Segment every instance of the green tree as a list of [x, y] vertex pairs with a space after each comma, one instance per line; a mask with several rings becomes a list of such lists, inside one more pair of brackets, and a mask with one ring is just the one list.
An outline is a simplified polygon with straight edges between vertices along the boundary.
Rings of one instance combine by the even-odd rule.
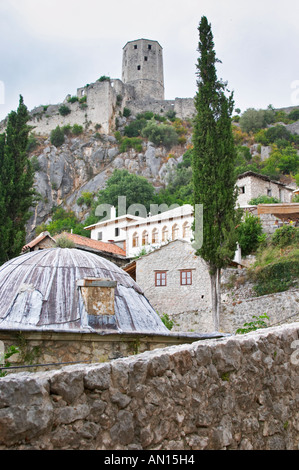
[[290, 174], [296, 175], [299, 170], [299, 156], [296, 149], [290, 145], [284, 148], [279, 149], [274, 144], [271, 154], [269, 158], [264, 161], [263, 167], [261, 172], [271, 178], [275, 179], [279, 179], [280, 175], [283, 174], [289, 175]]
[[64, 143], [65, 137], [64, 135], [68, 128], [69, 127], [65, 126], [65, 129], [60, 128], [60, 126], [57, 126], [56, 128], [51, 131], [50, 138], [51, 143], [56, 147], [59, 147]]
[[118, 208], [118, 197], [122, 196], [126, 197], [126, 208], [128, 209], [131, 205], [138, 204], [144, 205], [149, 212], [150, 206], [154, 199], [155, 193], [154, 187], [149, 183], [145, 177], [140, 176], [130, 173], [126, 170], [121, 170], [115, 169], [111, 177], [107, 181], [105, 189], [99, 191], [97, 200], [94, 206], [94, 211], [98, 205], [105, 204], [109, 204]]
[[36, 194], [33, 187], [34, 181], [34, 170], [29, 160], [27, 151], [30, 128], [27, 124], [29, 117], [28, 111], [23, 101], [23, 97], [20, 95], [19, 105], [17, 111], [12, 111], [8, 117], [6, 132], [0, 136], [0, 208], [1, 214], [0, 237], [0, 264], [20, 254], [21, 250], [25, 243], [26, 233], [26, 224], [30, 216], [30, 208], [33, 207], [36, 201]]
[[143, 129], [141, 133], [142, 136], [147, 138], [157, 146], [164, 146], [169, 149], [170, 148], [178, 143], [178, 135], [175, 130], [171, 125], [163, 124], [158, 124], [152, 119]]
[[64, 232], [72, 232], [76, 234], [88, 237], [90, 236], [90, 232], [85, 230], [83, 224], [79, 222], [74, 212], [70, 210], [66, 210], [62, 206], [53, 208], [52, 220], [47, 224], [42, 224], [36, 227], [36, 235], [44, 231], [48, 231], [52, 236]]
[[265, 127], [274, 121], [275, 113], [270, 105], [267, 110], [257, 110], [253, 108], [248, 108], [241, 116], [239, 122], [241, 128], [244, 132], [248, 133], [252, 132], [256, 132]]
[[259, 218], [250, 213], [246, 213], [244, 219], [240, 224], [237, 229], [238, 237], [238, 241], [241, 248], [242, 255], [246, 256], [257, 250], [260, 243], [261, 238], [263, 231], [262, 225]]
[[61, 107], [60, 105], [59, 112], [62, 116], [66, 116], [71, 113], [71, 111], [69, 107], [63, 104]]
[[199, 27], [199, 43], [198, 50], [200, 54], [197, 64], [198, 88], [195, 99], [196, 115], [194, 120], [193, 137], [193, 170], [194, 204], [203, 204], [203, 241], [202, 246], [196, 253], [203, 258], [209, 267], [211, 282], [212, 306], [215, 330], [219, 329], [221, 268], [225, 267], [233, 257], [236, 249], [237, 235], [235, 228], [239, 221], [239, 213], [234, 209], [237, 197], [234, 169], [235, 163], [235, 149], [231, 123], [231, 115], [234, 108], [233, 93], [226, 97], [227, 85], [217, 78], [216, 65], [218, 61], [215, 55], [212, 31], [206, 17], [202, 17]]

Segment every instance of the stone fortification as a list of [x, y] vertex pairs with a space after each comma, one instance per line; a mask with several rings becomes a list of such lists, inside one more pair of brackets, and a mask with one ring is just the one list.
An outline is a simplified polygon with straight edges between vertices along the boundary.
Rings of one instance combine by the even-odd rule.
[[163, 53], [161, 45], [156, 41], [144, 39], [138, 39], [140, 40], [131, 41], [126, 44], [123, 49], [122, 79], [123, 83], [132, 85], [135, 90], [135, 98], [141, 100], [147, 97], [153, 99], [164, 100], [164, 83], [163, 60]]
[[[58, 126], [62, 126], [78, 124], [86, 129], [96, 130], [102, 134], [108, 134], [115, 131], [115, 119], [121, 115], [125, 108], [129, 108], [133, 116], [141, 112], [150, 111], [162, 115], [168, 111], [175, 111], [178, 118], [184, 119], [193, 117], [195, 109], [192, 98], [177, 98], [173, 100], [165, 100], [164, 89], [163, 50], [157, 41], [143, 39], [129, 41], [123, 49], [122, 80], [103, 76], [94, 83], [78, 88], [75, 95], [79, 101], [73, 102], [67, 102], [71, 95], [67, 96], [63, 103], [46, 106], [40, 106], [32, 110], [29, 124], [33, 129], [33, 133], [37, 135], [48, 135]], [[60, 110], [62, 105], [68, 106], [70, 113], [66, 115], [61, 115]], [[5, 129], [5, 120], [0, 125], [1, 132]]]
[[0, 379], [0, 449], [69, 449], [184, 450], [218, 449], [263, 450], [297, 450], [299, 439], [298, 384], [299, 363], [298, 350], [299, 324], [295, 323], [283, 327], [267, 329], [245, 335], [234, 336], [224, 339], [201, 341], [188, 345], [175, 346], [101, 364], [71, 366], [61, 370], [34, 374], [14, 374]]
[[[29, 125], [33, 127], [33, 132], [38, 135], [47, 135], [58, 126], [62, 127], [66, 125], [72, 125], [77, 124], [83, 126], [86, 130], [90, 126], [107, 135], [114, 124], [113, 118], [117, 108], [117, 96], [121, 94], [123, 88], [120, 80], [106, 80], [99, 81], [77, 90], [77, 94], [78, 100], [73, 103], [68, 102], [68, 96], [63, 103], [46, 107], [41, 106], [31, 111], [31, 118]], [[70, 113], [64, 116], [59, 111], [62, 105], [69, 107]], [[130, 86], [126, 91], [130, 98]], [[85, 101], [82, 103], [78, 102], [84, 97]]]

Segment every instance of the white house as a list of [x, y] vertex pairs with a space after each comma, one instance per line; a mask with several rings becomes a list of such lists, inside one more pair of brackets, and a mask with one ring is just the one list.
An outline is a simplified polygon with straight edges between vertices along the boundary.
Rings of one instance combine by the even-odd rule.
[[91, 239], [112, 243], [113, 242], [125, 250], [128, 258], [136, 257], [143, 249], [148, 252], [161, 246], [173, 240], [180, 239], [188, 241], [192, 241], [193, 206], [189, 205], [185, 205], [154, 215], [150, 215], [143, 217], [127, 214], [116, 218], [116, 212], [114, 208], [111, 212], [111, 218], [84, 228], [91, 231]]

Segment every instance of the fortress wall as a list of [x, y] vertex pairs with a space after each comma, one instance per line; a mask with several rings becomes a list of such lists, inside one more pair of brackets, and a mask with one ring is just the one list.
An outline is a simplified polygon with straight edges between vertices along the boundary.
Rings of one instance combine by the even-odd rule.
[[[78, 102], [72, 103], [64, 103], [72, 112], [66, 116], [59, 115], [59, 109], [62, 104], [50, 106], [45, 110], [41, 107], [37, 108], [31, 113], [33, 117], [29, 124], [34, 127], [33, 132], [41, 135], [48, 134], [59, 125], [61, 127], [69, 124], [72, 126], [76, 124], [84, 126], [100, 124], [101, 126], [100, 132], [108, 134], [110, 130], [116, 104], [116, 98], [118, 89], [114, 90], [109, 80], [101, 82], [96, 82], [90, 85], [86, 89], [86, 105], [82, 105]], [[84, 90], [82, 88], [78, 90]]]
[[176, 111], [176, 117], [183, 119], [192, 119], [195, 113], [194, 100], [191, 98], [177, 98], [174, 100], [127, 100], [126, 106], [131, 110], [133, 115], [147, 111], [151, 111], [156, 114], [165, 115], [169, 111]]
[[182, 119], [189, 119], [193, 118], [196, 112], [193, 98], [176, 98], [175, 100], [175, 104], [174, 109], [176, 113], [177, 116]]
[[60, 370], [33, 374], [13, 374], [0, 379], [0, 449], [37, 450], [75, 449], [108, 450], [219, 450], [298, 450], [299, 434], [298, 388], [299, 384], [299, 360], [298, 353], [299, 323], [226, 338], [205, 340], [186, 345], [174, 346], [100, 364], [70, 366]]
[[168, 111], [173, 110], [175, 105], [174, 101], [170, 100], [128, 100], [126, 103], [126, 107], [130, 109], [132, 114], [135, 115], [142, 113], [146, 111], [151, 111], [156, 114], [165, 115]]

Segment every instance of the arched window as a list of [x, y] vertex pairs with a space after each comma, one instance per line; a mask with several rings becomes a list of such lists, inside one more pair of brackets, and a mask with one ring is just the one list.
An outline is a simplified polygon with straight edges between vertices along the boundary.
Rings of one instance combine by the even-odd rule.
[[145, 231], [143, 231], [142, 236], [142, 246], [147, 245], [148, 245], [148, 233], [145, 229]]
[[178, 239], [179, 235], [179, 228], [177, 224], [176, 224], [172, 226], [172, 240], [174, 240]]
[[186, 221], [183, 225], [183, 238], [190, 238], [191, 236], [191, 228], [189, 222]]
[[162, 242], [166, 242], [168, 238], [168, 230], [167, 226], [164, 226], [162, 230]]
[[132, 241], [132, 245], [133, 249], [134, 247], [138, 247], [139, 245], [139, 237], [137, 232], [136, 231], [133, 235]]
[[156, 228], [155, 227], [152, 231], [152, 243], [158, 243], [159, 238], [158, 235], [158, 229]]

